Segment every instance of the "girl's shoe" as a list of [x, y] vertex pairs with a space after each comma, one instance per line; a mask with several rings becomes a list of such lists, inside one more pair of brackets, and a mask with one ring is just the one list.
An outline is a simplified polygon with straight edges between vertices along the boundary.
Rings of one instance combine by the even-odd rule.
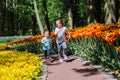
[[64, 56], [64, 60], [67, 60], [69, 58], [65, 55], [62, 56]]
[[54, 61], [51, 57], [49, 58], [50, 62], [53, 62]]
[[43, 59], [44, 62], [48, 61], [46, 60], [48, 59]]
[[64, 61], [60, 58], [59, 61], [61, 63]]

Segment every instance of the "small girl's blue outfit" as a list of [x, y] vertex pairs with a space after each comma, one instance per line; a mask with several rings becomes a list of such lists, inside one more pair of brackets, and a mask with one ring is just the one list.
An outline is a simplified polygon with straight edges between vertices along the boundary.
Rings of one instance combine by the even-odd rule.
[[43, 45], [44, 56], [46, 59], [48, 55], [49, 58], [51, 58], [50, 53], [50, 49], [51, 49], [50, 45], [51, 39], [49, 38], [44, 37], [43, 39], [42, 37], [41, 43], [42, 41]]

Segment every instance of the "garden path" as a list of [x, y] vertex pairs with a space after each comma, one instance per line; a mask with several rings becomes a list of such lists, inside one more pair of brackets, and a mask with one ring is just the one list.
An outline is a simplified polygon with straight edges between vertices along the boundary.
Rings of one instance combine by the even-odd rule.
[[85, 66], [83, 66], [83, 63], [76, 59], [69, 58], [68, 60], [63, 62], [64, 63], [59, 63], [58, 60], [55, 61], [51, 63], [52, 62], [46, 61], [45, 63], [48, 67], [48, 73], [47, 80], [108, 80], [104, 77], [106, 76], [101, 72], [100, 72], [96, 69], [89, 65]]

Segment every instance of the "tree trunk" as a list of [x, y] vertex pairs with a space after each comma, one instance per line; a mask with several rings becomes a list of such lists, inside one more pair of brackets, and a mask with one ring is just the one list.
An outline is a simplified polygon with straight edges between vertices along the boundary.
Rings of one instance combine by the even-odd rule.
[[108, 24], [115, 23], [116, 21], [116, 15], [115, 17], [116, 13], [116, 10], [115, 5], [116, 7], [115, 2], [115, 0], [105, 0], [105, 7], [104, 5], [105, 13], [105, 23]]
[[88, 19], [87, 20], [88, 24], [92, 24], [97, 23], [99, 22], [100, 24], [101, 20], [101, 16], [100, 18], [101, 12], [101, 0], [87, 0], [87, 11]]
[[116, 20], [117, 22], [120, 21], [120, 0], [115, 0], [116, 8]]
[[46, 24], [48, 30], [51, 32], [49, 21], [47, 8], [46, 1], [47, 0], [42, 0], [42, 8], [44, 15], [45, 24]]
[[119, 8], [118, 10], [118, 14], [119, 18], [118, 16], [118, 21], [120, 21], [120, 0], [119, 1], [119, 6], [118, 4]]
[[72, 9], [70, 8], [69, 7], [68, 12], [69, 23], [70, 27], [68, 28], [73, 29], [73, 18]]
[[3, 24], [4, 28], [5, 29], [6, 29], [7, 36], [8, 35], [12, 35], [10, 29], [10, 10], [8, 8], [9, 3], [10, 5], [10, 1], [8, 0], [6, 0], [5, 3], [4, 16], [3, 20], [4, 18], [2, 26]]
[[69, 0], [69, 5], [68, 12], [68, 16], [69, 22], [68, 22], [70, 27], [68, 28], [73, 29], [73, 25], [74, 27], [73, 22], [73, 4], [72, 6], [73, 2], [72, 0]]
[[37, 22], [40, 30], [41, 34], [43, 34], [43, 27], [41, 22], [40, 19], [39, 13], [37, 7], [36, 0], [33, 1], [35, 11], [36, 17]]
[[95, 16], [97, 23], [101, 23], [101, 10], [102, 12], [101, 7], [101, 0], [94, 0], [95, 12]]
[[3, 36], [4, 34], [4, 28], [5, 18], [6, 14], [5, 16], [6, 11], [5, 13], [6, 9], [6, 7], [4, 10], [3, 5], [4, 2], [1, 0], [0, 1], [0, 36]]
[[37, 22], [35, 18], [35, 15], [33, 15], [32, 18], [32, 35], [36, 35], [37, 34], [36, 27], [36, 22]]
[[13, 37], [14, 33], [14, 13], [12, 12], [10, 12], [9, 16], [10, 14], [10, 32]]
[[[9, 11], [9, 19], [10, 17], [9, 21], [10, 19], [10, 24], [7, 25], [10, 25], [10, 32], [13, 37], [14, 35], [15, 31], [14, 33], [14, 27], [15, 23], [14, 25], [15, 21], [14, 18], [15, 20], [14, 15], [14, 11]], [[12, 0], [12, 7], [13, 9], [15, 5], [15, 1], [13, 0]]]
[[[11, 19], [10, 10], [9, 11], [8, 7], [11, 2], [8, 0], [6, 0], [6, 5], [5, 18], [5, 26], [7, 30], [7, 35], [11, 36], [12, 35], [11, 30], [11, 21], [10, 17]], [[12, 7], [12, 6], [13, 5], [9, 6]], [[9, 33], [9, 34], [8, 35], [8, 33]]]
[[11, 18], [10, 11], [8, 9], [6, 12], [6, 16], [5, 20], [6, 22], [5, 23], [8, 30], [7, 29], [8, 32], [6, 33], [10, 33], [6, 35], [12, 36], [11, 33], [12, 35], [11, 28], [11, 21], [12, 23]]
[[2, 21], [2, 0], [0, 0], [0, 36], [2, 36], [2, 25], [1, 27]]

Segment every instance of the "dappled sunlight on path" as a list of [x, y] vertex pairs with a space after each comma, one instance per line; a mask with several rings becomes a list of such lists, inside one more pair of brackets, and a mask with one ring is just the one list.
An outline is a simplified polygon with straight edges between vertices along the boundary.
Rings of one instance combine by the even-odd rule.
[[48, 62], [44, 63], [47, 64], [48, 68], [48, 73], [47, 80], [106, 80], [104, 74], [98, 71], [97, 70], [97, 69], [92, 68], [94, 67], [88, 66], [83, 66], [81, 62], [75, 59], [69, 59], [69, 60], [62, 62], [64, 63], [59, 63], [57, 60], [51, 63], [52, 62]]

